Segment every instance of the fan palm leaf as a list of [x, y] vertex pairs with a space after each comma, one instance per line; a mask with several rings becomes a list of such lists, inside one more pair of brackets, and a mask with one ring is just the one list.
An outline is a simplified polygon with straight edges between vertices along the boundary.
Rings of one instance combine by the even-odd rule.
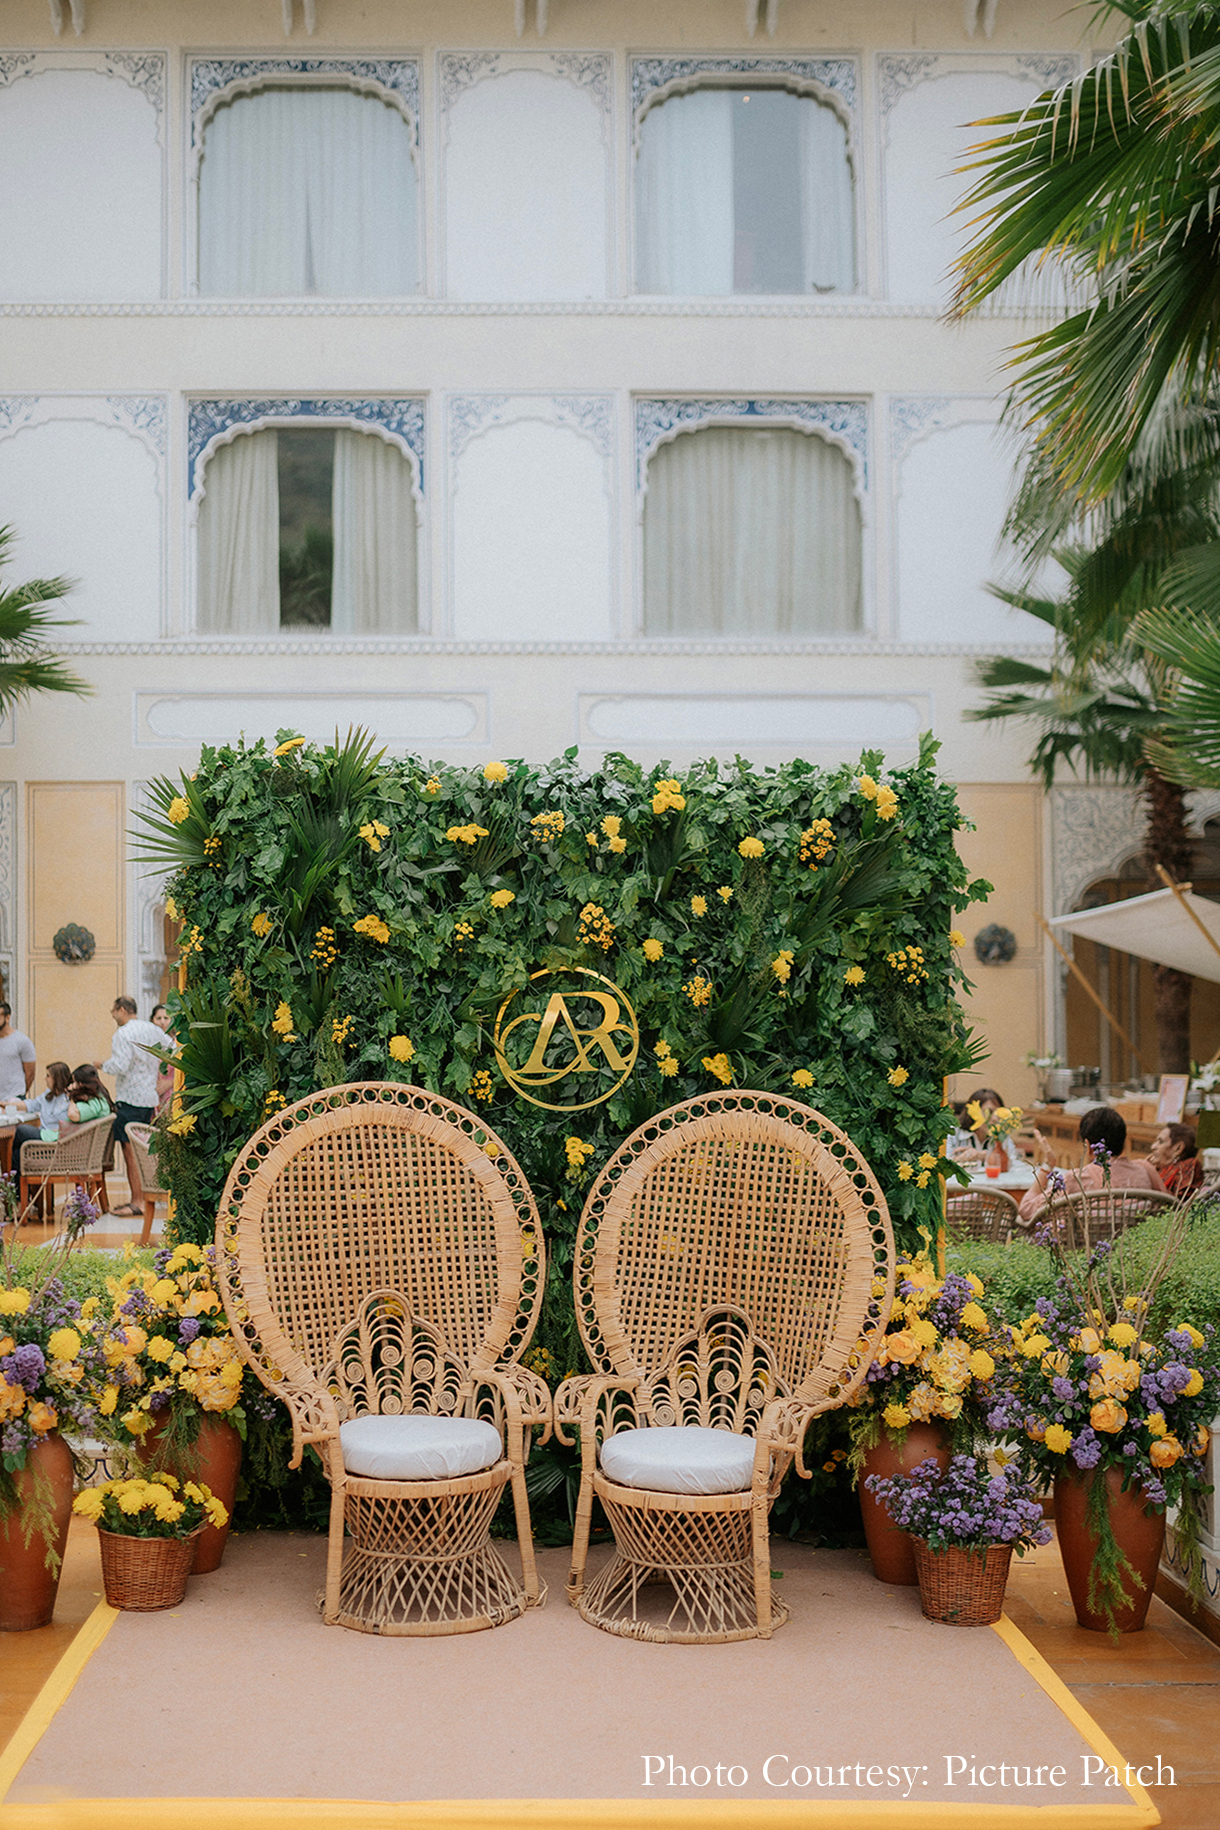
[[[75, 626], [76, 620], [49, 615], [46, 606], [61, 602], [73, 588], [74, 581], [64, 577], [32, 580], [0, 591], [0, 715], [37, 692], [67, 692], [83, 696], [90, 695], [94, 689], [48, 648], [46, 639], [50, 631]], [[0, 567], [7, 563], [16, 535], [11, 525], [0, 527]]]

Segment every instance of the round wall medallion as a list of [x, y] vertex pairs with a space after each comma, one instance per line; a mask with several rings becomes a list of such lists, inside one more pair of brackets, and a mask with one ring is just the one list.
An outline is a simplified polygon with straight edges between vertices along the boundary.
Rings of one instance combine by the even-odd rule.
[[[494, 1035], [495, 1056], [503, 1077], [521, 1098], [549, 1110], [582, 1110], [608, 1100], [623, 1085], [633, 1069], [639, 1050], [639, 1025], [626, 994], [609, 979], [584, 967], [536, 971], [525, 988], [510, 993], [498, 1011]], [[541, 1097], [543, 1092], [558, 1094], [562, 1088], [569, 1098]]]
[[70, 922], [55, 933], [52, 944], [56, 958], [65, 963], [85, 962], [93, 958], [96, 948], [95, 937], [88, 929]]
[[1017, 950], [1017, 938], [1012, 931], [998, 924], [989, 924], [980, 930], [974, 938], [974, 951], [980, 962], [986, 964], [1008, 963], [1013, 959]]

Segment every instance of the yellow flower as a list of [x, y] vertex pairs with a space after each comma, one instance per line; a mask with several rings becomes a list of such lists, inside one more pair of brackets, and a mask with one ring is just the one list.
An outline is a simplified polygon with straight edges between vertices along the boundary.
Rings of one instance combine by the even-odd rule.
[[674, 1077], [680, 1070], [680, 1065], [676, 1057], [669, 1056], [659, 1060], [659, 1071], [663, 1077]]
[[930, 1180], [930, 1172], [925, 1170], [920, 1173], [916, 1179], [916, 1185], [918, 1189], [922, 1190], [927, 1188]]
[[866, 774], [862, 774], [857, 780], [857, 787], [862, 797], [868, 800], [874, 800], [878, 794], [877, 784], [873, 778]]
[[[1107, 1434], [1114, 1434], [1122, 1430], [1128, 1420], [1127, 1410], [1113, 1398], [1105, 1398], [1093, 1404], [1090, 1413], [1090, 1420], [1093, 1430]], [[1154, 1451], [1158, 1445], [1153, 1444]]]
[[652, 963], [659, 961], [663, 955], [663, 943], [656, 939], [651, 937], [643, 942], [642, 950], [647, 960]]
[[734, 1076], [732, 1065], [727, 1054], [722, 1051], [712, 1056], [702, 1058], [702, 1065], [706, 1070], [726, 1086], [730, 1084]]
[[1182, 1445], [1174, 1435], [1167, 1435], [1153, 1442], [1150, 1448], [1150, 1459], [1155, 1467], [1169, 1467], [1175, 1464], [1182, 1456], [1184, 1452]]
[[73, 1512], [96, 1524], [101, 1515], [104, 1507], [104, 1493], [95, 1487], [83, 1491], [74, 1499]]
[[669, 1057], [672, 1053], [671, 1047], [667, 1041], [662, 1038], [655, 1045], [654, 1052], [659, 1059], [663, 1059]]
[[354, 932], [367, 936], [381, 944], [387, 943], [390, 936], [390, 929], [382, 919], [374, 914], [369, 914], [353, 923]]
[[1164, 1436], [1167, 1432], [1168, 1427], [1163, 1413], [1157, 1411], [1149, 1414], [1146, 1422], [1146, 1426], [1149, 1432], [1154, 1438]]
[[147, 1352], [150, 1359], [157, 1363], [165, 1363], [173, 1357], [175, 1350], [173, 1342], [163, 1336], [155, 1336], [148, 1343]]
[[889, 1071], [887, 1078], [890, 1085], [897, 1088], [903, 1086], [909, 1078], [908, 1070], [902, 1066], [897, 1066]]
[[681, 791], [681, 783], [675, 779], [657, 781], [651, 804], [654, 815], [659, 815], [668, 810], [682, 811], [687, 803]]
[[570, 1166], [577, 1169], [582, 1168], [586, 1158], [594, 1154], [594, 1146], [590, 1143], [586, 1142], [575, 1136], [568, 1136], [565, 1141], [565, 1153]]
[[489, 783], [497, 784], [506, 781], [508, 772], [504, 763], [497, 761], [490, 761], [484, 766], [483, 773], [484, 779]]
[[920, 1317], [910, 1324], [910, 1332], [919, 1343], [921, 1347], [932, 1347], [936, 1345], [938, 1338], [938, 1331], [935, 1324], [929, 1319], [925, 1317]]
[[440, 779], [434, 776], [430, 776], [425, 783], [424, 791], [428, 794], [433, 796], [439, 793], [442, 785]]
[[107, 1385], [104, 1390], [98, 1405], [98, 1409], [101, 1415], [108, 1416], [113, 1414], [116, 1408], [118, 1397], [118, 1388], [113, 1385]]
[[566, 823], [564, 814], [558, 810], [552, 810], [533, 816], [530, 823], [534, 830], [534, 836], [545, 842], [552, 842], [563, 834]]
[[898, 797], [892, 789], [884, 785], [880, 785], [877, 790], [876, 797], [876, 804], [877, 816], [881, 821], [888, 821], [894, 818], [898, 810]]
[[710, 981], [698, 974], [682, 988], [696, 1008], [702, 1008], [706, 1006], [710, 999], [712, 987]]
[[903, 1365], [913, 1364], [920, 1354], [921, 1346], [913, 1332], [906, 1330], [900, 1330], [886, 1336], [884, 1340], [885, 1357], [888, 1362]]
[[490, 1072], [486, 1070], [479, 1070], [474, 1075], [468, 1092], [476, 1098], [486, 1101], [490, 1101], [494, 1093], [494, 1085]]
[[171, 1121], [167, 1128], [172, 1135], [179, 1136], [189, 1136], [197, 1126], [197, 1115], [186, 1113], [181, 1113]]
[[897, 1172], [899, 1179], [905, 1182], [911, 1179], [915, 1172], [912, 1164], [907, 1159], [899, 1162], [897, 1168]]
[[982, 1126], [984, 1122], [984, 1114], [980, 1103], [976, 1100], [972, 1100], [967, 1104], [966, 1111], [972, 1126], [976, 1129]]
[[130, 1434], [141, 1437], [153, 1427], [153, 1419], [150, 1414], [136, 1406], [123, 1415], [121, 1421]]
[[706, 899], [700, 895], [695, 895], [691, 897], [690, 905], [692, 912], [695, 916], [700, 918], [706, 915], [708, 906]]
[[272, 755], [277, 758], [284, 756], [303, 746], [306, 741], [305, 737], [295, 737], [278, 744]]
[[895, 1430], [905, 1428], [911, 1423], [911, 1414], [907, 1407], [898, 1403], [892, 1403], [886, 1406], [882, 1414], [885, 1425], [890, 1429]]
[[272, 930], [273, 924], [269, 915], [264, 912], [258, 912], [252, 919], [250, 925], [253, 932], [258, 938], [265, 938]]
[[332, 1018], [331, 1037], [334, 1044], [339, 1047], [346, 1045], [350, 1032], [355, 1020], [353, 1015], [349, 1014], [342, 1017]]
[[189, 801], [185, 797], [177, 796], [170, 800], [167, 810], [167, 816], [172, 823], [180, 824], [190, 817], [191, 809]]
[[1205, 1337], [1194, 1327], [1187, 1323], [1179, 1323], [1175, 1325], [1177, 1331], [1187, 1334], [1193, 1345], [1197, 1350], [1205, 1345]]
[[1119, 1322], [1111, 1326], [1107, 1338], [1118, 1348], [1128, 1348], [1136, 1343], [1138, 1336], [1137, 1330], [1127, 1323]]
[[625, 851], [627, 842], [623, 837], [614, 837], [609, 840], [609, 850], [615, 854], [620, 854]]
[[920, 1168], [931, 1170], [936, 1168], [939, 1159], [935, 1155], [925, 1152], [920, 1155], [918, 1160]]
[[597, 849], [599, 845], [599, 840], [597, 832], [594, 829], [585, 833], [587, 843], [592, 849]]
[[614, 839], [620, 835], [622, 821], [620, 816], [609, 815], [601, 820], [601, 830], [609, 838]]
[[65, 1361], [73, 1361], [80, 1351], [81, 1337], [74, 1328], [62, 1327], [51, 1332], [48, 1341], [48, 1349], [54, 1359]]
[[787, 983], [790, 977], [794, 958], [794, 951], [790, 949], [782, 949], [771, 963], [771, 971], [781, 983]]
[[164, 905], [166, 915], [172, 920], [176, 920], [180, 919], [180, 911], [173, 897], [167, 895]]
[[728, 903], [734, 894], [732, 886], [726, 885], [720, 885], [717, 890], [717, 894], [723, 902]]
[[359, 828], [359, 836], [364, 839], [374, 853], [378, 853], [382, 850], [381, 839], [389, 836], [390, 828], [377, 820], [364, 825]]
[[1074, 1343], [1078, 1351], [1091, 1355], [1099, 1353], [1101, 1346], [1100, 1337], [1092, 1327], [1085, 1327], [1080, 1332]]
[[801, 1089], [806, 1089], [814, 1085], [814, 1076], [810, 1070], [802, 1068], [794, 1071], [791, 1077], [792, 1084]]
[[285, 1001], [281, 1001], [277, 1006], [271, 1026], [273, 1031], [280, 1035], [286, 1041], [291, 1042], [297, 1039], [293, 1029], [293, 1019], [290, 1005]]
[[1063, 1426], [1058, 1424], [1049, 1424], [1046, 1430], [1044, 1439], [1046, 1447], [1056, 1454], [1066, 1453], [1072, 1443], [1072, 1433]]
[[970, 1354], [968, 1363], [970, 1372], [975, 1379], [984, 1380], [991, 1378], [995, 1371], [995, 1363], [991, 1355], [982, 1349], [976, 1349]]
[[863, 968], [857, 964], [852, 966], [847, 969], [844, 976], [846, 985], [854, 986], [863, 983], [866, 975]]
[[283, 1094], [277, 1089], [270, 1089], [264, 1097], [264, 1118], [268, 1117], [275, 1111], [287, 1103]]
[[988, 1328], [988, 1318], [980, 1306], [974, 1302], [969, 1302], [964, 1305], [960, 1315], [960, 1320], [963, 1325], [976, 1332], [985, 1332]]
[[30, 1428], [38, 1434], [43, 1434], [55, 1428], [58, 1421], [58, 1413], [44, 1402], [37, 1402], [29, 1406], [26, 1412], [26, 1420]]
[[403, 1063], [409, 1062], [415, 1054], [415, 1047], [409, 1038], [404, 1035], [397, 1034], [390, 1037], [388, 1045], [388, 1052], [393, 1060]]
[[459, 826], [455, 825], [448, 828], [445, 837], [448, 842], [458, 842], [473, 846], [482, 838], [488, 836], [488, 830], [474, 823]]
[[960, 948], [966, 944], [966, 937], [960, 930], [954, 929], [950, 929], [949, 940], [951, 947], [956, 948]]
[[765, 849], [763, 844], [757, 837], [749, 836], [740, 841], [737, 848], [740, 855], [747, 859], [754, 859], [762, 857]]
[[1191, 1373], [1189, 1380], [1182, 1389], [1181, 1397], [1190, 1398], [1198, 1394], [1203, 1388], [1204, 1380], [1201, 1371], [1196, 1368]]

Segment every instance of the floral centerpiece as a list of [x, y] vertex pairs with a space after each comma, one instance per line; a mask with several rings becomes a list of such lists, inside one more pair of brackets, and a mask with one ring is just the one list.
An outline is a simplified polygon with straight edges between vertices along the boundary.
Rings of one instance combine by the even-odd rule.
[[98, 1526], [106, 1600], [114, 1607], [147, 1611], [173, 1606], [183, 1599], [197, 1540], [208, 1524], [219, 1530], [228, 1523], [228, 1510], [205, 1484], [179, 1480], [166, 1470], [148, 1476], [114, 1479], [86, 1489], [76, 1499], [72, 1510]]
[[996, 1169], [1006, 1166], [1008, 1157], [1007, 1142], [1021, 1126], [1024, 1116], [1023, 1108], [1001, 1106], [985, 1111], [978, 1101], [970, 1101], [966, 1109], [972, 1128], [976, 1131], [983, 1129], [989, 1152], [997, 1155]]
[[80, 1187], [73, 1189], [65, 1204], [63, 1232], [50, 1247], [24, 1248], [16, 1222], [17, 1186], [14, 1176], [0, 1177], [0, 1219], [5, 1234], [0, 1254], [0, 1630], [22, 1630], [47, 1623], [53, 1611], [73, 1485], [73, 1458], [61, 1431], [91, 1434], [97, 1422], [88, 1380], [98, 1361], [76, 1301], [66, 1295], [59, 1271], [68, 1252], [99, 1211]]
[[[1127, 1253], [1107, 1239], [1085, 1253], [1065, 1251], [1061, 1227], [1045, 1223], [1034, 1236], [1056, 1256], [1060, 1272], [1054, 1297], [1041, 1299], [1012, 1335], [1012, 1348], [990, 1407], [990, 1424], [1017, 1445], [1026, 1463], [1055, 1485], [1060, 1542], [1081, 1624], [1137, 1631], [1146, 1613], [1169, 1504], [1178, 1508], [1176, 1530], [1185, 1565], [1198, 1571], [1197, 1545], [1212, 1419], [1220, 1406], [1220, 1367], [1213, 1327], [1201, 1331], [1184, 1319], [1164, 1330], [1149, 1330], [1148, 1321], [1157, 1289], [1176, 1252], [1188, 1220], [1184, 1206], [1174, 1212], [1157, 1258], [1137, 1285], [1127, 1275]], [[1132, 1542], [1123, 1542], [1118, 1521], [1130, 1517]]]

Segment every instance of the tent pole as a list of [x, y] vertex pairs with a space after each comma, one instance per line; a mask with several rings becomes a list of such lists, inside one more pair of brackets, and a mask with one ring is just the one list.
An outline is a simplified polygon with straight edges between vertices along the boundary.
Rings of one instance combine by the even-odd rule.
[[1074, 960], [1065, 950], [1044, 918], [1039, 917], [1042, 927], [1071, 972], [1099, 1011], [1137, 1059], [1147, 1074], [1151, 1074], [1155, 1071], [1149, 1065], [1143, 1053], [1132, 1040], [1107, 1007]]
[[1157, 874], [1164, 885], [1172, 891], [1180, 905], [1197, 927], [1215, 953], [1220, 956], [1220, 945], [1190, 905], [1185, 893], [1191, 886], [1179, 884], [1159, 862], [1156, 866]]

